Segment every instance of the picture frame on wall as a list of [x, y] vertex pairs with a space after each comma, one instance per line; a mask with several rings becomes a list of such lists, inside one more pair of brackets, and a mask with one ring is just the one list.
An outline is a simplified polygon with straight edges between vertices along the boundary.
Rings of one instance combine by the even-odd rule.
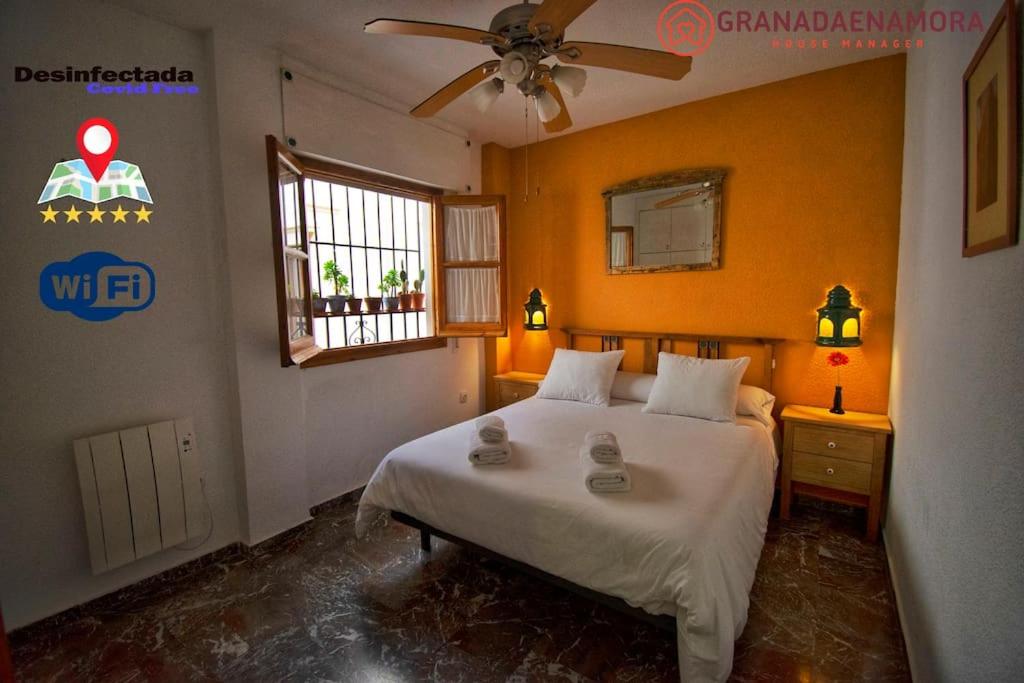
[[964, 156], [964, 199], [963, 256], [970, 257], [1017, 244], [1019, 228], [1018, 199], [1019, 186], [1018, 157], [1018, 32], [1015, 0], [1007, 0], [995, 18], [963, 76]]

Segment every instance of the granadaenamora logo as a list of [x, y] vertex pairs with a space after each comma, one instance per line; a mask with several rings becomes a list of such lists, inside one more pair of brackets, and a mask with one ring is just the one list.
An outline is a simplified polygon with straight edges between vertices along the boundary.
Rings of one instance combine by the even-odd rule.
[[52, 70], [38, 70], [25, 66], [16, 66], [14, 75], [16, 83], [85, 83], [85, 91], [89, 94], [124, 94], [128, 95], [149, 94], [199, 94], [199, 86], [193, 83], [194, 77], [192, 71], [174, 66], [164, 69], [147, 69], [137, 66], [129, 68], [113, 69], [97, 65], [87, 69], [70, 66]]
[[846, 10], [836, 11], [814, 10], [755, 11], [743, 10], [721, 10], [717, 16], [718, 30], [725, 32], [787, 32], [850, 33], [873, 32], [893, 34], [908, 34], [916, 32], [967, 32], [984, 30], [984, 24], [977, 12], [937, 10], [929, 11], [880, 10]]
[[713, 14], [699, 0], [676, 0], [665, 7], [660, 14], [657, 28], [659, 40], [666, 50], [680, 56], [694, 56], [702, 53], [709, 48], [714, 38], [715, 24]]
[[773, 48], [827, 48], [837, 46], [843, 49], [888, 49], [921, 48], [925, 46], [925, 33], [952, 33], [981, 32], [986, 28], [978, 12], [955, 10], [888, 10], [884, 9], [824, 10], [770, 10], [722, 9], [713, 14], [697, 0], [677, 0], [668, 4], [658, 17], [658, 35], [665, 49], [680, 55], [696, 55], [706, 50], [717, 32], [732, 33], [771, 34]]

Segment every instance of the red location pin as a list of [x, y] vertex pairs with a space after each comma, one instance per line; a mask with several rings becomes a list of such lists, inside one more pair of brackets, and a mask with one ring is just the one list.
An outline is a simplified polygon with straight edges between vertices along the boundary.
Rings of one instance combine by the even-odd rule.
[[77, 134], [77, 147], [83, 159], [95, 180], [99, 181], [105, 172], [116, 151], [118, 144], [118, 133], [116, 128], [108, 119], [96, 117], [84, 121], [79, 128]]

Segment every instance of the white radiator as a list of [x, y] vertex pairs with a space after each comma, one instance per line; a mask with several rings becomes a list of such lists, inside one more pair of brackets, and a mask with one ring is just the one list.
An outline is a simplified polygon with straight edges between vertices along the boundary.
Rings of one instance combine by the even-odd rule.
[[192, 418], [181, 418], [75, 440], [74, 453], [80, 480], [93, 573], [98, 574], [200, 536], [206, 529], [199, 459]]

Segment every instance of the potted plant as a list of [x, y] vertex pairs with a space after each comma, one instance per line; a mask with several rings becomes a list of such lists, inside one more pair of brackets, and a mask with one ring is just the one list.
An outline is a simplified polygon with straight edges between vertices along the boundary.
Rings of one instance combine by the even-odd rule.
[[328, 301], [327, 299], [320, 296], [319, 292], [314, 290], [312, 293], [312, 303], [314, 315], [319, 316], [326, 314]]
[[413, 310], [421, 310], [424, 308], [425, 298], [425, 294], [422, 290], [424, 285], [425, 277], [425, 272], [422, 268], [419, 273], [419, 279], [415, 280], [413, 284], [414, 288], [414, 292], [412, 293], [413, 305]]
[[397, 270], [392, 268], [386, 273], [379, 286], [380, 291], [385, 295], [384, 299], [385, 309], [389, 312], [393, 312], [399, 310], [400, 301], [397, 294], [401, 283]]
[[399, 277], [401, 284], [401, 292], [399, 295], [401, 310], [406, 311], [414, 310], [413, 301], [413, 296], [409, 291], [409, 286], [407, 272], [405, 271], [404, 260], [401, 263], [401, 270], [399, 273]]
[[368, 296], [365, 298], [368, 312], [373, 313], [378, 313], [382, 310], [383, 300], [380, 296], [375, 297]]
[[331, 311], [335, 313], [342, 313], [349, 293], [349, 278], [340, 269], [334, 260], [329, 260], [323, 264], [323, 271], [325, 279], [333, 283], [335, 291], [333, 296], [328, 297], [330, 304]]
[[350, 295], [345, 302], [349, 313], [356, 314], [361, 312], [363, 299], [355, 297], [354, 295]]

